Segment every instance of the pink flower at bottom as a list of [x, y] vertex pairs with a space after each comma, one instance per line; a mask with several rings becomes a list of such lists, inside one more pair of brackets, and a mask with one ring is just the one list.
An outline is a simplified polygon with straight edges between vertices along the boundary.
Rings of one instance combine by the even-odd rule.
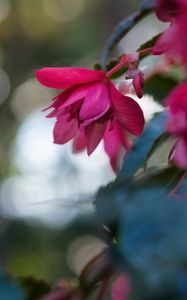
[[131, 287], [131, 285], [129, 277], [125, 274], [121, 274], [116, 280], [113, 284], [112, 287], [112, 300], [125, 300], [129, 297], [132, 290]]
[[55, 97], [52, 104], [49, 108], [53, 108], [53, 111], [46, 117], [55, 117], [57, 121], [54, 128], [54, 142], [58, 144], [64, 144], [71, 140], [74, 140], [74, 151], [77, 152], [86, 148], [89, 156], [94, 151], [102, 139], [104, 139], [105, 147], [106, 151], [110, 157], [113, 168], [116, 164], [117, 155], [119, 154], [120, 144], [127, 148], [128, 143], [125, 141], [126, 131], [136, 136], [141, 134], [144, 126], [144, 118], [143, 113], [140, 107], [132, 98], [122, 95], [115, 87], [104, 72], [91, 70], [82, 68], [44, 68], [36, 71], [36, 77], [41, 84], [48, 87], [56, 89], [61, 89], [65, 90]]
[[166, 100], [166, 104], [169, 108], [168, 113], [167, 128], [168, 132], [169, 132], [177, 137], [177, 141], [172, 157], [180, 167], [185, 168], [187, 168], [187, 83], [182, 83], [173, 90], [167, 98]]

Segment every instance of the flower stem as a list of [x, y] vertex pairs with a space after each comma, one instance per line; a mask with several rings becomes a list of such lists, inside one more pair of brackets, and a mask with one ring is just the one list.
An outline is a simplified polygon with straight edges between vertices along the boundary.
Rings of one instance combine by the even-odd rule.
[[[127, 69], [132, 62], [128, 60], [128, 57], [132, 54], [125, 54], [121, 56], [123, 57], [122, 58], [120, 62], [106, 73], [106, 76], [109, 78], [114, 74], [118, 72], [121, 69], [125, 67], [127, 67]], [[148, 55], [152, 53], [152, 49], [154, 48], [151, 47], [149, 48], [148, 48], [138, 51], [137, 54], [139, 58], [140, 60], [140, 58]], [[138, 63], [139, 65], [139, 62]]]
[[121, 62], [116, 65], [116, 66], [109, 70], [106, 74], [107, 77], [109, 78], [114, 74], [121, 69], [126, 66], [126, 62], [122, 61]]
[[103, 281], [101, 285], [101, 287], [97, 296], [96, 300], [103, 300], [104, 296], [106, 292], [107, 287], [110, 280], [110, 277], [106, 277]]

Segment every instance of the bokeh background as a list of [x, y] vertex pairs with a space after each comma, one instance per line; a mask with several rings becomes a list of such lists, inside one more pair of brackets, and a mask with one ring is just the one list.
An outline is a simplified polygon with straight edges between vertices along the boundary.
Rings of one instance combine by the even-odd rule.
[[[90, 67], [98, 60], [105, 41], [115, 25], [141, 5], [141, 1], [131, 0], [28, 0], [0, 0], [0, 167], [0, 262], [12, 273], [24, 275], [32, 275], [46, 279], [53, 283], [60, 277], [74, 277], [79, 272], [89, 259], [100, 251], [105, 246], [102, 240], [102, 231], [96, 223], [92, 202], [94, 198], [94, 194], [99, 187], [113, 179], [114, 175], [101, 145], [90, 159], [84, 153], [73, 155], [71, 151], [71, 143], [64, 146], [53, 145], [52, 131], [54, 120], [44, 119], [45, 113], [41, 111], [49, 104], [54, 92], [39, 85], [34, 78], [35, 69], [46, 66], [75, 66]], [[153, 35], [161, 28], [152, 15], [147, 21], [136, 29], [131, 37], [127, 37], [119, 46], [119, 51], [136, 49], [137, 45]]]

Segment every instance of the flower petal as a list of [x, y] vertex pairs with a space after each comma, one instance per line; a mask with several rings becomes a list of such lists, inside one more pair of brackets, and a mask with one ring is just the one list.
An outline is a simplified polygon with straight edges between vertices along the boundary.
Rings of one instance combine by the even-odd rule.
[[124, 300], [128, 299], [132, 290], [131, 283], [130, 279], [127, 274], [121, 274], [115, 281], [112, 286], [112, 300]]
[[70, 105], [71, 105], [77, 101], [84, 98], [88, 92], [90, 88], [91, 88], [95, 85], [94, 84], [91, 84], [87, 85], [83, 85], [78, 87], [72, 91], [72, 92], [66, 100], [62, 105], [60, 108], [64, 108]]
[[144, 73], [140, 72], [134, 77], [133, 81], [133, 85], [136, 93], [138, 97], [138, 98], [142, 98], [143, 94], [143, 90], [142, 90], [144, 83], [144, 79], [143, 74]]
[[112, 102], [113, 104], [115, 117], [122, 127], [134, 135], [140, 135], [144, 127], [145, 122], [143, 113], [137, 102], [132, 99], [132, 98], [125, 96], [118, 92], [118, 91], [112, 83], [111, 82], [110, 86]]
[[92, 70], [84, 68], [75, 68], [68, 67], [64, 68], [43, 68], [39, 70], [36, 71], [36, 77], [39, 82], [45, 86], [52, 88], [59, 89], [66, 89], [72, 87], [73, 85], [77, 85], [85, 83], [93, 82], [103, 80], [106, 76], [104, 72], [96, 70]]
[[166, 52], [173, 46], [174, 38], [178, 29], [177, 25], [171, 25], [158, 39], [153, 49], [153, 53], [154, 55], [158, 55], [162, 54]]
[[178, 166], [182, 168], [187, 168], [187, 140], [184, 138], [180, 138], [177, 142], [172, 159], [174, 159]]
[[78, 128], [77, 121], [78, 120], [74, 119], [69, 120], [69, 114], [65, 114], [67, 115], [59, 116], [58, 115], [53, 132], [54, 138], [54, 143], [59, 144], [64, 144], [74, 138], [77, 133]]
[[116, 122], [111, 130], [109, 126], [105, 132], [104, 137], [104, 147], [105, 151], [108, 155], [110, 158], [111, 167], [112, 167], [115, 172], [117, 172], [119, 168], [119, 164], [120, 154], [123, 146], [127, 151], [131, 149], [131, 143], [130, 143], [128, 138], [127, 133], [124, 129], [120, 127], [121, 126]]
[[91, 119], [92, 121], [96, 120], [105, 114], [108, 110], [110, 106], [109, 88], [107, 84], [102, 82], [95, 85], [88, 91], [81, 107], [79, 116], [82, 121], [89, 120]]
[[84, 130], [80, 131], [78, 136], [74, 139], [73, 144], [73, 151], [74, 153], [78, 153], [84, 150], [85, 150], [86, 146], [86, 141], [84, 131], [82, 131]]
[[51, 108], [53, 108], [55, 109], [46, 116], [48, 118], [57, 117], [58, 114], [62, 112], [61, 106], [75, 89], [68, 89], [54, 97], [53, 100], [52, 104], [48, 107], [43, 110], [44, 111], [45, 111]]
[[104, 138], [104, 147], [105, 151], [109, 157], [110, 159], [110, 163], [112, 168], [115, 172], [118, 170], [119, 164], [118, 157], [119, 159], [119, 154], [121, 149], [121, 145], [120, 136], [118, 130], [118, 129], [115, 125], [112, 130], [109, 129], [105, 131]]
[[100, 142], [104, 134], [106, 127], [107, 123], [105, 122], [103, 123], [95, 122], [85, 127], [85, 134], [87, 146], [87, 154], [90, 155], [91, 155], [96, 148]]

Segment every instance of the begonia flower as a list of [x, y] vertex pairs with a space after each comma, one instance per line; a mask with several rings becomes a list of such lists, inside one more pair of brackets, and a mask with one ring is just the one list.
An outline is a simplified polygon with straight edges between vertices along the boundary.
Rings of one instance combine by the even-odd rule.
[[170, 26], [158, 39], [153, 49], [153, 54], [158, 55], [165, 53], [173, 60], [178, 61], [179, 59], [183, 62], [186, 69], [187, 69], [187, 38], [186, 40], [187, 32], [187, 0], [156, 0], [157, 4], [156, 13], [159, 19], [164, 22], [170, 22]]
[[182, 83], [173, 90], [170, 94], [166, 100], [166, 105], [169, 107], [167, 125], [167, 129], [169, 132], [177, 137], [177, 140], [172, 157], [179, 166], [183, 168], [187, 168], [187, 83]]
[[[74, 141], [74, 151], [77, 152], [86, 148], [89, 156], [94, 151], [104, 137], [107, 151], [111, 159], [113, 167], [115, 165], [114, 160], [114, 156], [118, 154], [119, 150], [119, 143], [124, 146], [128, 144], [123, 141], [123, 136], [118, 132], [128, 132], [136, 136], [140, 135], [144, 126], [144, 118], [143, 113], [140, 107], [132, 98], [125, 96], [120, 93], [109, 79], [104, 72], [97, 70], [91, 70], [83, 68], [44, 68], [36, 71], [36, 76], [39, 82], [45, 86], [56, 89], [61, 89], [65, 90], [55, 97], [52, 104], [49, 108], [53, 108], [53, 111], [46, 117], [56, 117], [57, 120], [54, 129], [54, 142], [58, 144], [64, 144], [73, 139]], [[109, 138], [111, 145], [111, 150], [109, 150]], [[115, 140], [116, 145], [113, 147], [113, 140]]]

